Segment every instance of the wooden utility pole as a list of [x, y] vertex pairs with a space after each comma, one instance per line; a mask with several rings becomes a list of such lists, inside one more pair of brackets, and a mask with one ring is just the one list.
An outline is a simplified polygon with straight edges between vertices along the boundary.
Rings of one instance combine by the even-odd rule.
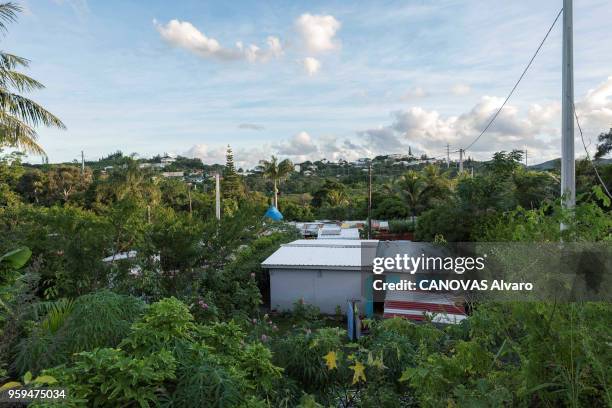
[[563, 35], [562, 58], [562, 147], [561, 170], [561, 192], [563, 204], [565, 208], [573, 208], [575, 204], [575, 163], [574, 140], [574, 101], [573, 66], [573, 0], [563, 0]]
[[446, 159], [447, 164], [447, 168], [451, 167], [450, 166], [450, 146], [447, 142], [446, 148], [447, 154], [447, 161]]
[[85, 169], [84, 155], [84, 151], [82, 149], [81, 154], [81, 174], [83, 177]]
[[368, 185], [368, 239], [372, 238], [371, 237], [372, 222], [371, 221], [372, 199], [372, 163], [370, 160], [368, 167], [368, 176], [369, 180]]
[[462, 173], [463, 171], [463, 155], [465, 151], [464, 150], [460, 148], [459, 151], [459, 173]]

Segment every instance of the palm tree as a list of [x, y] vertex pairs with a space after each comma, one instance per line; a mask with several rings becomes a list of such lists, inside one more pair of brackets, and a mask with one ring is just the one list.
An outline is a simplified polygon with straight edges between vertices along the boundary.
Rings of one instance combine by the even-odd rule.
[[349, 204], [349, 200], [344, 190], [332, 190], [327, 193], [327, 201], [330, 205], [334, 207], [347, 205]]
[[410, 170], [400, 177], [392, 184], [383, 186], [384, 190], [389, 193], [398, 193], [403, 200], [407, 205], [412, 215], [414, 216], [431, 206], [433, 200], [444, 198], [450, 191], [448, 179], [440, 171], [439, 167], [432, 165], [427, 165], [420, 173], [413, 170]]
[[[34, 79], [18, 71], [19, 68], [27, 68], [30, 63], [27, 59], [0, 51], [0, 146], [9, 146], [45, 156], [44, 150], [37, 142], [38, 135], [34, 128], [40, 125], [64, 129], [65, 125], [55, 116], [35, 102], [19, 94], [28, 92], [45, 87]], [[0, 4], [0, 31], [6, 32], [6, 24], [17, 20], [17, 13], [21, 11], [21, 7], [16, 4], [9, 2]]]
[[412, 170], [410, 170], [400, 177], [397, 183], [397, 186], [401, 197], [407, 205], [413, 216], [414, 216], [426, 206], [427, 198], [427, 190], [428, 192], [427, 184], [420, 174]]
[[277, 158], [272, 154], [271, 160], [260, 160], [258, 168], [262, 173], [264, 177], [273, 181], [274, 189], [274, 206], [278, 209], [278, 183], [289, 175], [293, 171], [294, 167], [293, 163], [288, 158], [279, 163]]

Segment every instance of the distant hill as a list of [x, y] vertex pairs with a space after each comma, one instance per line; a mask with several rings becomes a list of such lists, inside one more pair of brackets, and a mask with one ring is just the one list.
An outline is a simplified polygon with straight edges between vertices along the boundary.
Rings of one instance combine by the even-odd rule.
[[[528, 166], [529, 169], [536, 170], [540, 170], [542, 171], [558, 169], [560, 168], [560, 158], [556, 158], [539, 164]], [[597, 164], [603, 165], [612, 164], [612, 159], [601, 159], [597, 161]]]
[[560, 158], [556, 158], [548, 161], [543, 162], [539, 164], [528, 166], [529, 169], [536, 170], [552, 170], [560, 168]]

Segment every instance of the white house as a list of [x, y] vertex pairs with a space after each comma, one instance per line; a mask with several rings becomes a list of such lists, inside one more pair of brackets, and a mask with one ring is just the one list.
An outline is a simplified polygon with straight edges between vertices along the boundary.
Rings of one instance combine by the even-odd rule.
[[290, 310], [295, 302], [302, 299], [307, 303], [318, 306], [323, 313], [334, 313], [338, 305], [343, 309], [349, 299], [359, 299], [362, 303], [362, 310], [372, 309], [371, 298], [368, 294], [368, 285], [365, 285], [364, 278], [369, 275], [366, 271], [370, 269], [377, 250], [378, 240], [356, 240], [333, 239], [329, 240], [298, 240], [283, 245], [262, 263], [262, 267], [270, 271], [270, 285], [271, 307], [278, 310]]

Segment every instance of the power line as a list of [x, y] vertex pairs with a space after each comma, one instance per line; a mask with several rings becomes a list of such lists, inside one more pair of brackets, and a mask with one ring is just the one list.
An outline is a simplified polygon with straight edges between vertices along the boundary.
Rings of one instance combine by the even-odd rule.
[[596, 175], [603, 188], [608, 196], [612, 199], [612, 195], [607, 188], [599, 173], [595, 164], [591, 159], [584, 138], [582, 130], [576, 110], [574, 105], [572, 105], [574, 114], [579, 131], [584, 149], [586, 154], [587, 159], [591, 164]]
[[508, 95], [503, 103], [490, 120], [484, 129], [467, 147], [463, 148], [463, 150], [467, 150], [471, 148], [484, 134], [489, 128], [498, 116], [514, 92], [532, 64], [535, 58], [538, 54], [543, 45], [557, 22], [563, 11], [563, 8], [561, 8], [549, 29], [525, 68]]

